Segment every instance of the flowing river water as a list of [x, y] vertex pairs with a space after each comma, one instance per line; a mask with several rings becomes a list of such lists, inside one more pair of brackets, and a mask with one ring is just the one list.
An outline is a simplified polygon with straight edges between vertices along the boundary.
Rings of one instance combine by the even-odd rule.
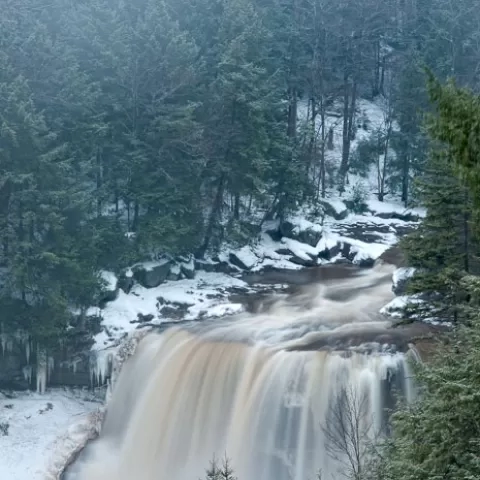
[[409, 400], [415, 395], [408, 358], [416, 357], [409, 345], [409, 330], [392, 328], [392, 321], [378, 314], [380, 308], [392, 299], [391, 278], [394, 266], [380, 265], [370, 270], [336, 270], [290, 292], [256, 300], [249, 312], [216, 320], [209, 320], [150, 334], [141, 341], [134, 356], [126, 362], [115, 386], [100, 437], [88, 446], [66, 475], [67, 480], [195, 480], [202, 477], [212, 457], [228, 456], [239, 480], [310, 480], [321, 470], [325, 479], [339, 478], [349, 467], [349, 449], [357, 447], [351, 443], [358, 441], [365, 443], [384, 428], [387, 410], [393, 408], [398, 392]]

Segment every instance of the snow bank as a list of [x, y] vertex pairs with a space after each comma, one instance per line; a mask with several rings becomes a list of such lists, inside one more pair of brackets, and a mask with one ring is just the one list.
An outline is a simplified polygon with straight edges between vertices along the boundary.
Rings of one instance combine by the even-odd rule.
[[381, 314], [389, 316], [393, 318], [401, 318], [404, 316], [406, 308], [411, 305], [417, 305], [423, 303], [421, 299], [414, 295], [408, 296], [400, 296], [396, 297], [379, 311]]
[[[43, 480], [56, 478], [53, 474], [61, 463], [62, 459], [66, 459], [75, 447], [76, 443], [84, 441], [92, 423], [92, 414], [97, 411], [100, 406], [87, 392], [54, 390], [43, 395], [28, 393], [15, 394], [13, 398], [0, 394], [0, 423], [9, 425], [7, 437], [0, 434], [0, 480]], [[51, 464], [52, 452], [55, 458]]]
[[384, 214], [395, 213], [401, 215], [411, 214], [419, 217], [424, 218], [426, 214], [426, 210], [422, 208], [407, 208], [401, 203], [396, 201], [380, 202], [377, 198], [372, 196], [371, 198], [366, 201], [369, 210], [377, 214]]
[[192, 320], [205, 315], [205, 311], [219, 303], [228, 295], [227, 287], [241, 287], [246, 288], [247, 284], [241, 280], [225, 274], [217, 273], [197, 272], [196, 278], [167, 282], [155, 288], [148, 289], [136, 284], [128, 294], [121, 290], [116, 300], [108, 303], [104, 309], [94, 308], [90, 309], [88, 314], [102, 316], [101, 326], [103, 330], [95, 338], [94, 350], [99, 351], [117, 345], [119, 341], [137, 329], [139, 325], [138, 314], [144, 317], [153, 316], [150, 323], [155, 324], [175, 320], [160, 313], [161, 307], [161, 302], [185, 306], [186, 308], [185, 320]]

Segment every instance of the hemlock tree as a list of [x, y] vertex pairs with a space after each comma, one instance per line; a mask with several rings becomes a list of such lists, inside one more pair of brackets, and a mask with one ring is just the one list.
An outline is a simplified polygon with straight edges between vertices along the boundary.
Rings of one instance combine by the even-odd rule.
[[469, 292], [476, 311], [469, 327], [462, 326], [458, 329], [448, 345], [439, 344], [437, 356], [426, 364], [419, 367], [416, 377], [421, 388], [419, 401], [408, 407], [403, 408], [393, 416], [393, 435], [385, 445], [381, 456], [368, 472], [367, 479], [386, 480], [432, 480], [441, 478], [447, 480], [468, 480], [480, 477], [480, 458], [479, 454], [480, 438], [479, 410], [480, 380], [478, 373], [480, 369], [480, 319], [478, 315], [478, 278], [465, 280], [464, 288]]
[[70, 159], [65, 157], [63, 148], [55, 144], [55, 137], [49, 133], [43, 116], [35, 108], [28, 84], [23, 77], [15, 77], [4, 56], [2, 64], [6, 66], [0, 76], [0, 118], [1, 130], [0, 167], [2, 172], [0, 193], [2, 200], [0, 216], [2, 249], [1, 260], [3, 271], [1, 303], [7, 319], [6, 328], [22, 327], [31, 332], [33, 336], [42, 341], [53, 340], [66, 327], [70, 317], [69, 306], [86, 306], [95, 293], [97, 281], [94, 269], [88, 258], [81, 255], [87, 251], [82, 239], [89, 238], [81, 219], [76, 214], [72, 198], [76, 193], [70, 181], [74, 176]]
[[[409, 289], [410, 293], [430, 293], [427, 312], [434, 306], [436, 310], [435, 316], [450, 321], [457, 318], [458, 313], [456, 305], [462, 294], [462, 289], [459, 280], [465, 274], [478, 272], [478, 260], [479, 246], [471, 231], [470, 223], [472, 211], [472, 204], [468, 191], [456, 176], [447, 156], [444, 152], [438, 151], [432, 153], [424, 174], [417, 184], [419, 191], [418, 195], [428, 214], [417, 230], [401, 241], [408, 264], [418, 269]], [[423, 309], [421, 304], [418, 309]]]

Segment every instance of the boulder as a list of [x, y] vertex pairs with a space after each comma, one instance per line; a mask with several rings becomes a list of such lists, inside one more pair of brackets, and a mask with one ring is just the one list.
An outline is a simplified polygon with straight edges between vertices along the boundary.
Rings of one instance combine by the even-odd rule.
[[281, 222], [279, 227], [279, 231], [282, 237], [293, 238], [294, 238], [294, 234], [295, 226], [292, 222], [286, 220], [282, 222]]
[[375, 260], [372, 258], [363, 258], [358, 261], [355, 262], [355, 264], [359, 266], [361, 268], [373, 268], [373, 267], [375, 264]]
[[194, 262], [194, 267], [196, 270], [200, 270], [211, 273], [216, 271], [216, 263], [214, 262], [204, 260], [200, 259], [195, 259]]
[[402, 267], [405, 266], [406, 262], [405, 256], [402, 250], [397, 246], [393, 246], [384, 252], [379, 258], [379, 260], [385, 262], [385, 263], [394, 265], [398, 267]]
[[159, 312], [163, 317], [175, 320], [179, 320], [183, 319], [186, 313], [186, 311], [187, 310], [176, 307], [167, 305], [161, 308]]
[[135, 282], [134, 281], [133, 273], [131, 270], [127, 270], [127, 271], [122, 273], [119, 277], [117, 284], [118, 288], [122, 290], [127, 294], [130, 293], [130, 292], [133, 287]]
[[411, 212], [407, 211], [403, 213], [395, 212], [396, 211], [390, 212], [376, 212], [372, 211], [373, 214], [378, 217], [384, 219], [396, 219], [401, 220], [407, 222], [419, 222], [421, 218], [417, 215]]
[[167, 277], [167, 280], [172, 281], [176, 281], [181, 279], [182, 275], [181, 269], [180, 265], [176, 264], [172, 264], [170, 268], [170, 270]]
[[330, 260], [340, 254], [343, 248], [342, 243], [338, 242], [337, 244], [330, 248], [327, 248], [322, 251], [318, 254], [319, 258], [325, 259], [326, 260]]
[[236, 253], [233, 252], [229, 254], [229, 261], [234, 265], [243, 270], [248, 270], [252, 267], [249, 266], [243, 261], [241, 256]]
[[192, 257], [180, 263], [181, 274], [182, 273], [186, 279], [191, 279], [195, 278], [195, 262], [193, 258], [194, 257]]
[[313, 267], [317, 265], [316, 261], [312, 259], [308, 260], [295, 255], [291, 257], [290, 256], [289, 261], [297, 265], [298, 265], [306, 267]]
[[242, 270], [241, 269], [225, 261], [220, 261], [216, 263], [215, 264], [215, 269], [214, 271], [219, 273], [230, 274], [237, 273]]
[[279, 228], [275, 228], [277, 229], [270, 229], [266, 230], [266, 233], [271, 237], [273, 241], [278, 242], [282, 239], [282, 234]]
[[320, 202], [319, 202], [323, 209], [325, 215], [334, 218], [334, 219], [339, 221], [343, 220], [348, 217], [348, 212], [347, 208], [343, 209], [339, 211], [327, 201], [325, 200], [320, 200]]
[[343, 242], [342, 245], [341, 249], [341, 253], [342, 257], [348, 259], [349, 261], [353, 261], [355, 257], [356, 253], [357, 252], [352, 252], [352, 246], [351, 244], [347, 242]]
[[153, 314], [149, 314], [145, 315], [140, 313], [138, 314], [137, 315], [137, 322], [140, 323], [148, 323], [152, 321], [155, 318]]
[[280, 225], [278, 232], [279, 232], [279, 235], [275, 235], [275, 233], [269, 233], [273, 240], [279, 241], [283, 237], [290, 238], [309, 245], [315, 248], [322, 237], [322, 233], [320, 229], [314, 228], [311, 226], [302, 229], [299, 225], [295, 225], [289, 221], [283, 221]]
[[113, 301], [118, 297], [119, 289], [119, 282], [116, 277], [112, 272], [102, 271], [101, 273], [102, 287], [99, 294], [99, 305], [103, 306], [107, 303]]
[[154, 288], [165, 282], [168, 278], [173, 263], [170, 259], [157, 262], [153, 262], [149, 264], [141, 264], [133, 267], [133, 276], [138, 283], [146, 288]]
[[275, 249], [275, 253], [279, 254], [280, 255], [289, 256], [293, 256], [294, 254], [290, 249], [286, 248], [280, 248], [276, 250]]
[[322, 237], [322, 232], [314, 229], [312, 228], [306, 228], [308, 229], [298, 231], [298, 234], [296, 239], [301, 242], [309, 245], [315, 248]]
[[243, 270], [249, 270], [257, 264], [259, 260], [252, 250], [249, 246], [243, 246], [240, 250], [229, 253], [229, 259], [230, 263]]

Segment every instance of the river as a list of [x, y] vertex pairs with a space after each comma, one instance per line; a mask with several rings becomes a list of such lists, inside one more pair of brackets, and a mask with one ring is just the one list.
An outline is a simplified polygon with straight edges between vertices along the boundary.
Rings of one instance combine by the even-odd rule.
[[[320, 471], [325, 479], [339, 478], [355, 467], [351, 459], [353, 451], [366, 452], [369, 443], [385, 432], [386, 419], [399, 394], [411, 401], [416, 396], [408, 360], [417, 356], [409, 341], [413, 333], [408, 327], [392, 328], [392, 319], [381, 317], [378, 310], [392, 299], [391, 276], [395, 267], [384, 264], [371, 269], [322, 268], [310, 270], [308, 283], [299, 282], [288, 291], [250, 299], [248, 311], [234, 316], [171, 327], [164, 331], [147, 335], [140, 343], [134, 356], [126, 362], [115, 386], [100, 437], [88, 446], [65, 476], [69, 480], [195, 480], [202, 477], [212, 458], [227, 455], [239, 480], [310, 480]], [[269, 283], [268, 274], [260, 280]]]

